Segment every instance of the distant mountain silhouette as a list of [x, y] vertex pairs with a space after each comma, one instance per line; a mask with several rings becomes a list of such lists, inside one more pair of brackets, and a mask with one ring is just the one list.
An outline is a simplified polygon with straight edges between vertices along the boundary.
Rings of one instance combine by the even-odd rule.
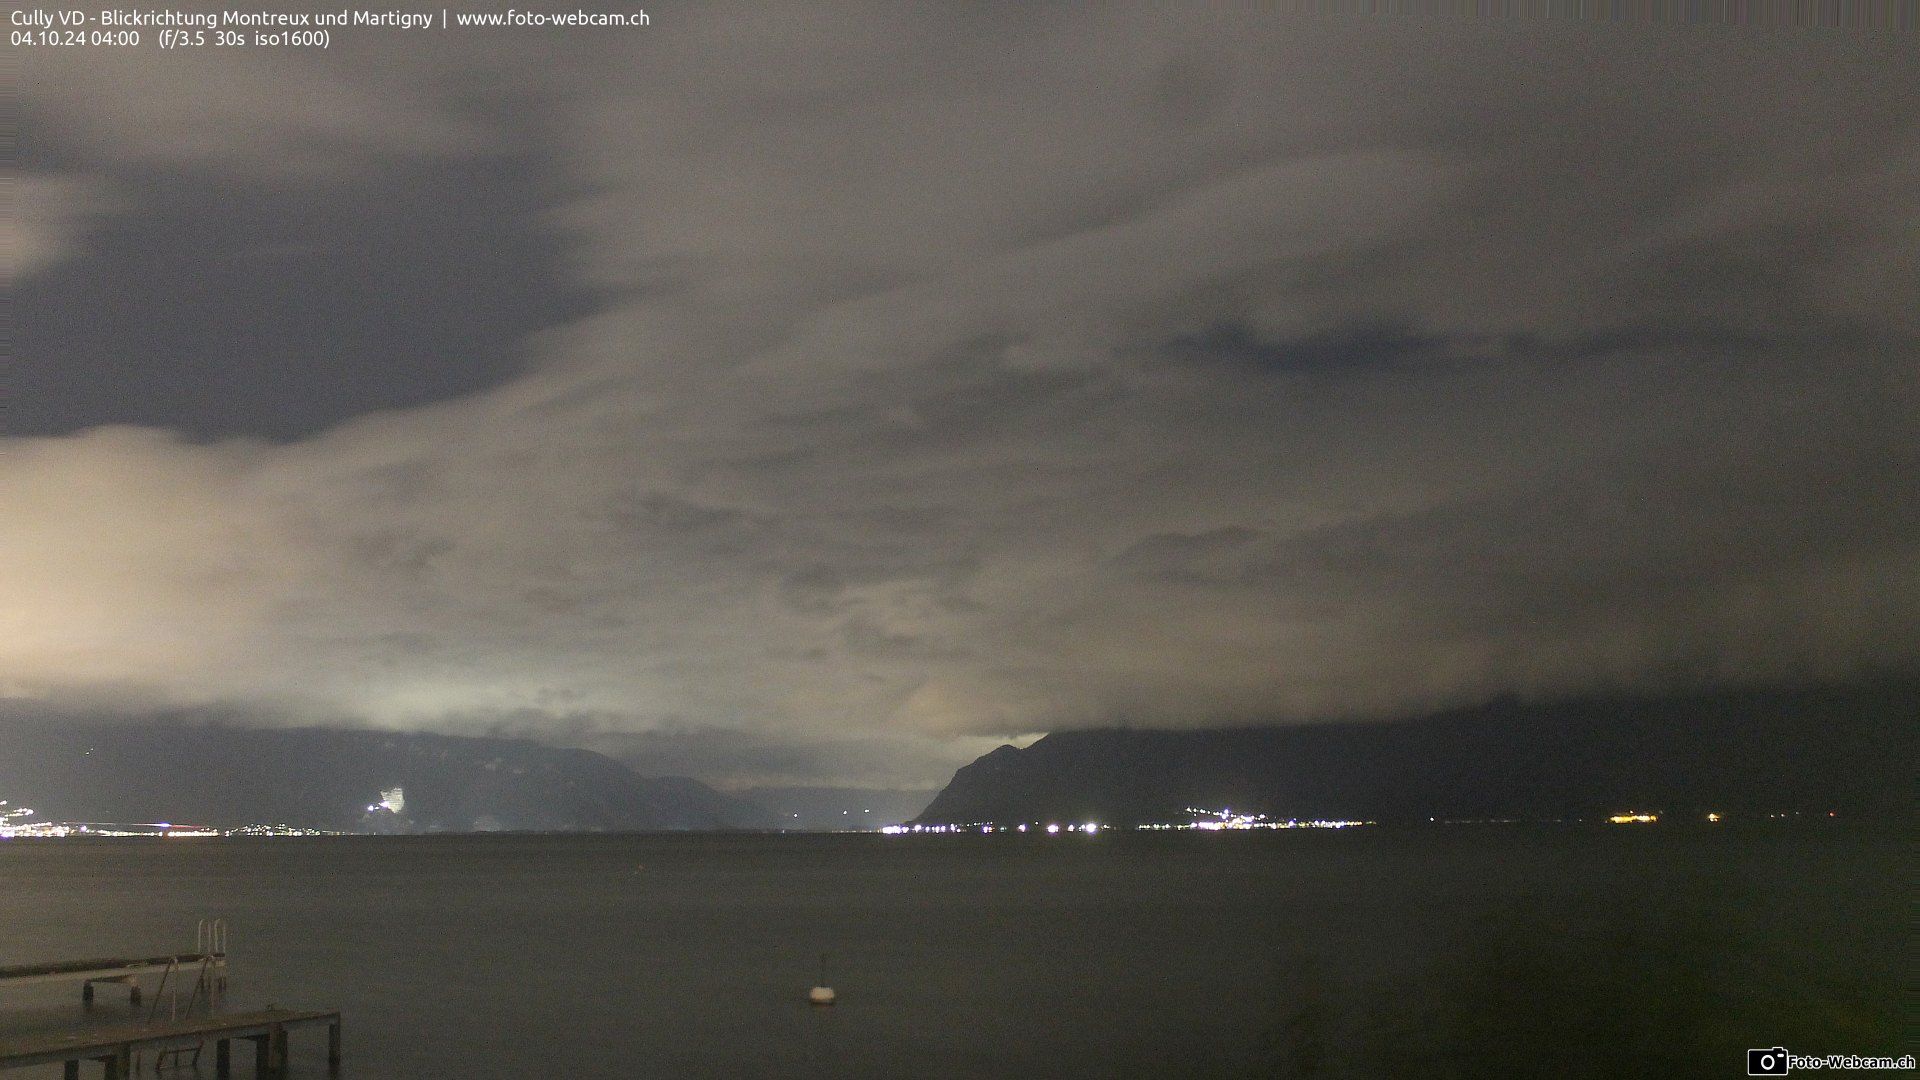
[[873, 829], [906, 821], [925, 808], [936, 794], [933, 790], [888, 789], [813, 786], [764, 786], [739, 790], [737, 795], [767, 809], [782, 828], [811, 831], [862, 830]]
[[[265, 729], [197, 725], [95, 726], [9, 721], [0, 724], [0, 797], [36, 810], [38, 819], [132, 822], [174, 821], [225, 827], [256, 823], [361, 831], [578, 830], [674, 830], [772, 826], [766, 811], [686, 778], [645, 778], [601, 754], [516, 740], [321, 728]], [[367, 812], [384, 789], [404, 788], [404, 812]]]
[[1856, 686], [1818, 689], [1731, 691], [1658, 698], [1594, 698], [1546, 703], [1502, 701], [1413, 720], [1189, 731], [1093, 730], [1051, 734], [1023, 750], [1006, 745], [963, 767], [916, 821], [924, 823], [1100, 822], [1122, 824], [1185, 819], [1184, 807], [1229, 808], [1284, 817], [1423, 820], [1429, 817], [1569, 817], [1643, 809], [1675, 815], [1788, 812], [1911, 813], [1920, 743], [1920, 681], [1884, 680]]

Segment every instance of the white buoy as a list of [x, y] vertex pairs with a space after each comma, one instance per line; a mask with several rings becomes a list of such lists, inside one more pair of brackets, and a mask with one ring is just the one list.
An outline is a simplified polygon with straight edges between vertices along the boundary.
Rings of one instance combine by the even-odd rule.
[[826, 985], [827, 980], [826, 975], [827, 953], [822, 953], [820, 960], [820, 976], [817, 984], [810, 989], [808, 995], [809, 1002], [815, 1006], [829, 1006], [834, 1004], [836, 999], [836, 992], [830, 987]]

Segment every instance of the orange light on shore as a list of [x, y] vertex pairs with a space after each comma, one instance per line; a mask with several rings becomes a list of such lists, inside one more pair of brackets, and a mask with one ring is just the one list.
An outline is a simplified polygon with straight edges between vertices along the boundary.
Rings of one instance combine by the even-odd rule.
[[1614, 824], [1647, 823], [1655, 823], [1659, 818], [1654, 814], [1630, 812], [1611, 816], [1607, 820]]

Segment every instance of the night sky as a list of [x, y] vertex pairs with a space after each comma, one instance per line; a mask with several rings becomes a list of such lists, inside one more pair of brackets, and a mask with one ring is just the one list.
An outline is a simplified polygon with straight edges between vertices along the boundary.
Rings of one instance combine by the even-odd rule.
[[9, 248], [14, 319], [0, 422], [0, 690], [7, 713], [129, 718], [188, 715], [532, 736], [722, 783], [930, 785], [1002, 740], [1108, 723], [1163, 727], [1393, 717], [1500, 697], [1816, 682], [1920, 668], [1920, 54], [1907, 34], [1521, 19], [1296, 16], [1186, 7], [773, 4], [651, 7], [646, 31], [343, 34], [330, 51], [24, 53]]

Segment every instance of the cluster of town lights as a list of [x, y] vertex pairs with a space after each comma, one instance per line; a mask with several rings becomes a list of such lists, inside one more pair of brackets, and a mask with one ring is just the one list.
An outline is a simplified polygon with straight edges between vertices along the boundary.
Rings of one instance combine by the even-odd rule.
[[[1139, 831], [1185, 830], [1212, 831], [1271, 829], [1338, 829], [1374, 824], [1370, 821], [1314, 819], [1273, 819], [1263, 814], [1236, 814], [1227, 809], [1211, 810], [1188, 807], [1187, 812], [1196, 815], [1193, 820], [1173, 823], [1150, 823], [1133, 826]], [[891, 825], [878, 830], [885, 835], [968, 833], [1026, 833], [1031, 829], [1051, 834], [1070, 833], [1094, 834], [1111, 827], [1096, 823], [1068, 824], [1031, 822], [1009, 826], [992, 823]]]
[[[1235, 813], [1230, 809], [1187, 807], [1185, 812], [1194, 816], [1189, 821], [1140, 824], [1133, 827], [1140, 831], [1223, 831], [1301, 829], [1339, 829], [1378, 824], [1367, 820], [1273, 818], [1264, 814]], [[916, 834], [1028, 832], [1030, 828], [1051, 834], [1068, 833], [1092, 834], [1111, 827], [1095, 823], [1071, 824], [1033, 822], [1007, 826], [991, 823], [920, 825], [892, 825], [878, 831], [889, 835]], [[1608, 816], [1605, 820], [1615, 825], [1656, 824], [1662, 819], [1656, 812], [1627, 811]], [[1518, 819], [1448, 819], [1447, 824], [1478, 823], [1483, 821], [1510, 822]], [[1724, 821], [1724, 815], [1717, 811], [1704, 814], [1704, 821], [1716, 824]], [[1798, 818], [1797, 812], [1766, 815], [1771, 819]], [[1827, 812], [1827, 818], [1837, 817], [1837, 812]]]
[[[0, 800], [0, 838], [119, 837], [316, 836], [344, 834], [284, 825], [249, 825], [231, 830], [164, 822], [136, 824], [39, 821], [31, 808], [10, 808], [7, 800]], [[1267, 815], [1187, 807], [1191, 821], [1140, 824], [1133, 827], [1140, 831], [1229, 831], [1295, 829], [1340, 829], [1377, 824], [1373, 821], [1320, 819], [1274, 819]], [[877, 831], [885, 835], [1043, 832], [1093, 835], [1112, 827], [1098, 823], [1020, 823], [1012, 826], [978, 822], [966, 824], [890, 825]], [[403, 792], [397, 788], [382, 792], [382, 801], [369, 807], [369, 812], [401, 813], [405, 805]], [[1660, 816], [1652, 812], [1630, 811], [1607, 816], [1606, 821], [1617, 825], [1658, 823]], [[1719, 811], [1705, 814], [1707, 823], [1720, 823], [1724, 817]], [[1768, 819], [1799, 818], [1799, 813], [1767, 814]], [[1829, 811], [1825, 817], [1837, 818], [1837, 812]]]
[[1186, 806], [1185, 811], [1195, 816], [1190, 822], [1146, 825], [1138, 827], [1145, 830], [1175, 830], [1230, 831], [1265, 829], [1296, 829], [1303, 828], [1336, 829], [1376, 824], [1370, 821], [1323, 819], [1275, 819], [1263, 814], [1234, 813], [1229, 807], [1217, 810]]
[[30, 808], [18, 808], [8, 809], [7, 800], [0, 800], [0, 838], [9, 838], [19, 836], [57, 836], [68, 835], [64, 832], [52, 831], [59, 827], [51, 823], [27, 821], [36, 813]]
[[7, 800], [0, 800], [0, 840], [10, 839], [92, 837], [153, 837], [176, 838], [236, 836], [300, 836], [333, 835], [322, 831], [282, 825], [249, 825], [234, 829], [221, 829], [167, 822], [139, 823], [65, 822], [32, 820], [36, 811], [26, 807], [8, 808]]
[[[1029, 831], [1029, 823], [1023, 823], [1013, 826], [1002, 826], [989, 823], [977, 824], [891, 825], [878, 830], [883, 834], [890, 835], [915, 834], [976, 833], [986, 834], [1010, 832], [1024, 833]], [[1071, 824], [1048, 823], [1043, 827], [1048, 834], [1073, 833], [1095, 834], [1107, 827], [1094, 823]], [[1037, 823], [1033, 823], [1034, 828], [1043, 828]]]

